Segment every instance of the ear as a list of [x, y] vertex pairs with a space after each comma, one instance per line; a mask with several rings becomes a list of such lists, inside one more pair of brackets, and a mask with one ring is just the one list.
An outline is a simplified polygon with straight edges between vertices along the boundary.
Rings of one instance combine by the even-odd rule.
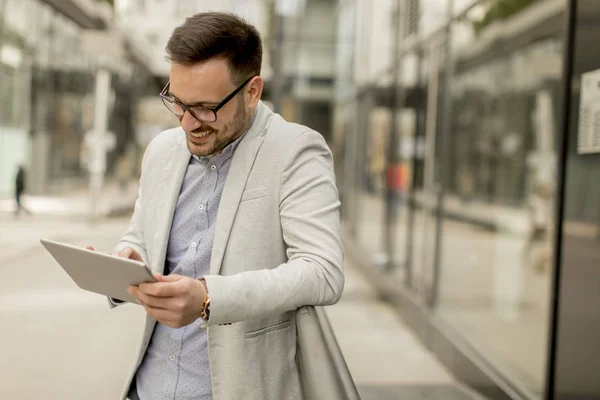
[[252, 109], [256, 108], [261, 97], [264, 85], [264, 82], [260, 76], [255, 76], [248, 84], [248, 88], [247, 92], [248, 100], [248, 106]]

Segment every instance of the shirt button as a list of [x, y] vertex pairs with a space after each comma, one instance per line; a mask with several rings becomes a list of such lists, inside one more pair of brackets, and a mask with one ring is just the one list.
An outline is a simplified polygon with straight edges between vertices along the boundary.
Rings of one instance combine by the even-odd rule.
[[203, 205], [199, 205], [198, 208], [199, 210], [203, 210], [204, 208], [204, 206]]
[[212, 165], [211, 168], [211, 170], [214, 170], [212, 171], [216, 170], [216, 166], [214, 165]]
[[191, 247], [196, 247], [197, 245], [196, 241], [195, 243], [194, 241], [191, 245], [193, 246]]
[[171, 361], [174, 361], [176, 357], [173, 355], [172, 355], [169, 357]]

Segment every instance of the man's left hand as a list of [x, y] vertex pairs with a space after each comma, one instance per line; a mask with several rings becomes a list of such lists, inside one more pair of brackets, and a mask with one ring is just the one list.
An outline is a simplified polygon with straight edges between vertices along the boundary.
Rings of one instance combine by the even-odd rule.
[[147, 283], [143, 283], [138, 286], [130, 286], [127, 291], [136, 297], [138, 301], [146, 310], [147, 314], [153, 317], [161, 323], [172, 328], [179, 328], [190, 324], [200, 317], [203, 303], [206, 294], [206, 290], [204, 284], [198, 280], [188, 277], [175, 274], [165, 276], [158, 274], [153, 274], [157, 282]]

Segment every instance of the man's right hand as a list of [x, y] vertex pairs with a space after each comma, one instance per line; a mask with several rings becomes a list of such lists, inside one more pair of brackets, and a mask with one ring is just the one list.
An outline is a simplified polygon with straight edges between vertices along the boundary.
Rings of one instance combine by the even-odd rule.
[[[141, 256], [137, 251], [132, 248], [128, 247], [126, 247], [119, 252], [113, 253], [111, 254], [114, 256], [122, 257], [123, 258], [130, 259], [138, 261], [143, 262], [143, 260]], [[89, 250], [95, 251], [94, 247], [90, 245], [89, 245], [85, 248]]]

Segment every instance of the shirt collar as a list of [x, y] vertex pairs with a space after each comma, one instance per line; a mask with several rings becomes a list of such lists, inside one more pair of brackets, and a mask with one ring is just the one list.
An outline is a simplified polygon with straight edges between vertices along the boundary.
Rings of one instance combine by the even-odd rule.
[[191, 156], [197, 161], [203, 161], [207, 162], [211, 159], [216, 157], [223, 156], [227, 157], [233, 154], [239, 145], [241, 141], [245, 136], [252, 126], [256, 118], [258, 107], [254, 112], [252, 119], [248, 127], [240, 137], [235, 140], [227, 145], [219, 155], [213, 157], [207, 156], [200, 157], [196, 155]]

